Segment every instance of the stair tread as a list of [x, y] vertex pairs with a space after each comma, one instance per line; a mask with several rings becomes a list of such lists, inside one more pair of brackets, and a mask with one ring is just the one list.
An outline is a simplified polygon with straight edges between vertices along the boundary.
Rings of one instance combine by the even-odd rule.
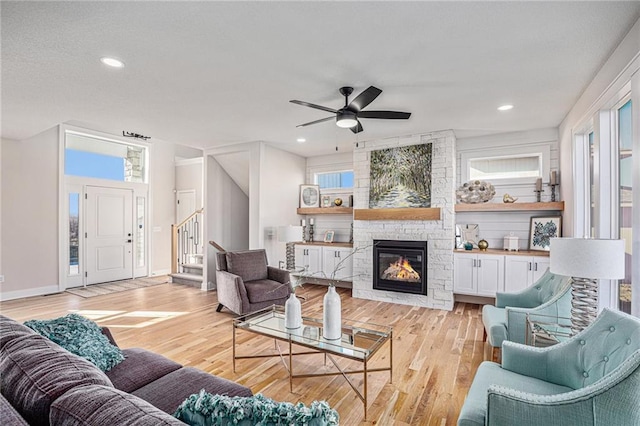
[[185, 273], [176, 273], [174, 274], [170, 274], [171, 277], [175, 277], [176, 278], [192, 280], [197, 281], [202, 281], [204, 276], [200, 275]]
[[194, 269], [203, 269], [203, 264], [198, 264], [188, 263], [184, 263], [186, 264], [181, 264], [182, 267]]

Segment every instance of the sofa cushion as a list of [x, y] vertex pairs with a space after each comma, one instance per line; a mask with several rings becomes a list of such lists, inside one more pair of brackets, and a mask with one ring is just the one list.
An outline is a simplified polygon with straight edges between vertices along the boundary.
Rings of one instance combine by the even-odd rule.
[[3, 426], [29, 426], [27, 422], [26, 422], [9, 402], [0, 394], [0, 418]]
[[0, 351], [6, 343], [18, 337], [32, 335], [37, 334], [33, 330], [16, 321], [5, 316], [0, 315]]
[[197, 369], [189, 367], [183, 367], [131, 393], [150, 403], [161, 410], [170, 414], [174, 413], [180, 404], [190, 395], [203, 389], [207, 392], [214, 394], [219, 394], [233, 396], [252, 396], [252, 391], [248, 388], [228, 380], [214, 376]]
[[51, 403], [71, 388], [85, 384], [94, 384], [112, 386], [107, 376], [89, 362], [69, 352], [42, 336], [35, 334], [16, 338], [6, 343], [0, 352], [0, 386], [2, 393], [13, 407], [32, 425], [48, 425], [49, 410]]
[[165, 375], [182, 367], [181, 365], [167, 358], [155, 353], [139, 348], [133, 348], [129, 349], [124, 349], [125, 360], [110, 370], [106, 372], [107, 377], [109, 378], [116, 389], [129, 393], [160, 378]]
[[111, 344], [107, 336], [102, 333], [102, 329], [94, 322], [77, 314], [70, 314], [63, 317], [51, 320], [30, 320], [24, 324], [71, 352], [90, 361], [103, 371], [107, 371], [125, 359], [122, 352], [118, 347]]
[[51, 426], [83, 426], [106, 425], [131, 426], [182, 425], [184, 424], [150, 404], [134, 396], [114, 388], [96, 385], [86, 385], [77, 387], [69, 391], [55, 401], [51, 406], [50, 421]]
[[506, 321], [506, 313], [504, 308], [499, 308], [492, 305], [484, 305], [482, 309], [482, 319], [489, 343], [493, 347], [501, 347], [504, 340], [508, 340], [508, 333]]
[[288, 297], [290, 293], [289, 285], [280, 283], [279, 282], [265, 279], [266, 280], [257, 280], [249, 282], [245, 282], [245, 287], [249, 301], [253, 304], [263, 302], [271, 301]]
[[227, 264], [228, 272], [240, 276], [245, 283], [249, 281], [267, 279], [268, 277], [266, 254], [265, 250], [249, 250], [251, 251], [235, 252], [227, 252], [225, 255]]
[[309, 408], [302, 403], [294, 404], [287, 402], [277, 402], [258, 394], [252, 397], [232, 397], [221, 395], [213, 395], [201, 390], [200, 393], [189, 396], [180, 406], [174, 415], [178, 419], [192, 426], [232, 425], [245, 426], [261, 425], [265, 426], [288, 425], [306, 425], [310, 426], [339, 425], [339, 416], [337, 412], [331, 409], [325, 401], [313, 401]]
[[458, 426], [484, 426], [487, 413], [487, 407], [488, 389], [490, 385], [502, 386], [524, 392], [540, 395], [553, 395], [572, 391], [573, 389], [548, 382], [531, 377], [522, 375], [503, 369], [499, 364], [487, 361], [484, 361], [479, 367], [474, 378], [459, 416], [458, 422]]

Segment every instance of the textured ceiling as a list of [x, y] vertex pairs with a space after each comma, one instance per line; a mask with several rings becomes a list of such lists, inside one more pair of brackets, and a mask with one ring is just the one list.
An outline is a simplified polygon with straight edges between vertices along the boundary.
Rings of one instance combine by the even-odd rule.
[[[640, 2], [72, 2], [2, 2], [2, 137], [21, 140], [65, 121], [81, 122], [117, 133], [126, 130], [177, 143], [203, 148], [260, 140], [303, 155], [315, 155], [350, 149], [355, 141], [453, 128], [459, 137], [557, 126], [640, 14]], [[356, 94], [373, 84], [384, 91], [367, 109], [387, 109], [413, 112], [409, 121], [361, 120], [365, 131], [357, 135], [330, 122], [299, 129], [295, 125], [329, 116], [323, 112], [291, 104], [289, 100], [298, 99], [339, 109], [343, 101], [337, 90], [344, 85], [354, 86]], [[99, 62], [101, 56], [114, 56], [126, 62], [123, 70], [108, 69]], [[503, 114], [496, 107], [507, 102], [517, 107]], [[296, 137], [306, 137], [306, 144], [295, 143]]]

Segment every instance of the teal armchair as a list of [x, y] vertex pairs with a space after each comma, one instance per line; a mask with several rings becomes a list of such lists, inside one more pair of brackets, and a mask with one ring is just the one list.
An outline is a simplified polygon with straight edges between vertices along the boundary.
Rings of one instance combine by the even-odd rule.
[[570, 277], [554, 274], [547, 270], [541, 278], [533, 285], [517, 293], [497, 293], [495, 306], [491, 305], [483, 305], [482, 316], [484, 327], [484, 340], [487, 340], [492, 348], [492, 360], [497, 361], [500, 348], [505, 340], [526, 344], [526, 318], [529, 313], [532, 317], [542, 316], [555, 318], [554, 322], [562, 323], [562, 318], [570, 317], [571, 302]]
[[458, 419], [458, 426], [546, 425], [563, 426], [614, 425], [619, 426], [640, 424], [640, 319], [617, 311], [605, 309], [589, 327], [564, 342], [545, 348], [536, 348], [508, 341], [504, 342], [502, 365], [487, 360], [479, 366]]

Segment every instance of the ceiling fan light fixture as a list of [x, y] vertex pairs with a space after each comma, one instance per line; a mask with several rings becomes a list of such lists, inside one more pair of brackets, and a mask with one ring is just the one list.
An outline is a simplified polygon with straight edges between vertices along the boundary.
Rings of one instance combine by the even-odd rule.
[[351, 128], [359, 124], [356, 118], [356, 114], [350, 111], [345, 111], [337, 115], [336, 119], [336, 123], [338, 127], [345, 128]]

